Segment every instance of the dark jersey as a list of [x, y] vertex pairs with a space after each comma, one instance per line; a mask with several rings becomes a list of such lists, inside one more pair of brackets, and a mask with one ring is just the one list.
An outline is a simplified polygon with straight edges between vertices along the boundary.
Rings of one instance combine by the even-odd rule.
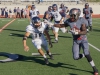
[[83, 8], [83, 14], [85, 14], [85, 18], [87, 19], [91, 18], [91, 13], [92, 15], [93, 11], [91, 7], [87, 8]]
[[[65, 25], [70, 27], [70, 29], [75, 29], [77, 31], [82, 31], [81, 26], [82, 28], [82, 24], [87, 24], [84, 22], [86, 22], [84, 18], [82, 17], [80, 18], [75, 22], [73, 22], [69, 19], [68, 19], [65, 21]], [[73, 35], [73, 40], [84, 40], [88, 37], [86, 35]]]

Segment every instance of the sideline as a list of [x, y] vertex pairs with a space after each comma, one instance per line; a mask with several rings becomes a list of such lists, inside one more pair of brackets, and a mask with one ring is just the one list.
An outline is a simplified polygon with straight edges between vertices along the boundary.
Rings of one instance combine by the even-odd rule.
[[3, 26], [0, 30], [1, 33], [7, 26], [8, 26], [17, 19], [14, 19], [12, 20]]

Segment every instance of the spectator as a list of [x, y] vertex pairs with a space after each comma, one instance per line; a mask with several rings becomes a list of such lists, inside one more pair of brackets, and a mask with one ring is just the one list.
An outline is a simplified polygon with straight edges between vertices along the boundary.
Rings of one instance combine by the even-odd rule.
[[22, 7], [21, 14], [21, 18], [23, 18], [23, 13], [24, 11]]
[[9, 9], [9, 18], [12, 18], [12, 11], [13, 10]]
[[21, 18], [21, 11], [18, 6], [17, 11], [17, 16], [15, 17], [19, 18], [17, 17]]
[[24, 9], [23, 16], [25, 19], [27, 17], [27, 13], [26, 9]]
[[14, 15], [14, 17], [15, 19], [17, 15], [17, 11], [16, 6], [13, 11]]
[[8, 9], [7, 8], [3, 9], [5, 10], [5, 18], [8, 18]]
[[4, 17], [4, 13], [5, 9], [3, 8], [1, 8], [1, 17]]

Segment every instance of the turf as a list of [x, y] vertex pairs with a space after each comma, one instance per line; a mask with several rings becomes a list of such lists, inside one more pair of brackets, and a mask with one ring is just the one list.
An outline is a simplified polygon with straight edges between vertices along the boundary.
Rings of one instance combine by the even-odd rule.
[[[73, 59], [72, 52], [72, 38], [71, 34], [65, 33], [65, 34], [60, 31], [59, 34], [59, 42], [55, 44], [54, 42], [53, 44], [53, 48], [50, 48], [52, 53], [56, 53], [56, 55], [54, 55], [54, 60], [50, 60], [49, 58], [50, 64], [45, 66], [43, 57], [39, 56], [34, 56], [30, 55], [33, 53], [37, 53], [37, 51], [34, 47], [31, 41], [31, 38], [28, 38], [27, 43], [27, 44], [30, 48], [30, 50], [29, 52], [25, 52], [23, 48], [22, 39], [23, 35], [24, 37], [26, 27], [29, 23], [30, 22], [26, 19], [17, 19], [12, 23], [0, 33], [0, 52], [4, 52], [11, 53], [19, 54], [20, 57], [21, 58], [14, 62], [0, 63], [0, 75], [93, 75], [92, 73], [92, 69], [90, 65], [86, 60], [86, 58], [80, 59], [82, 60], [77, 60], [77, 61]], [[90, 43], [95, 46], [99, 48], [100, 50], [100, 32], [100, 28], [99, 23], [100, 19], [93, 19], [93, 31], [88, 33], [88, 39], [89, 43]], [[100, 52], [91, 47], [90, 46], [90, 50], [91, 56], [92, 56], [95, 63], [98, 69], [99, 71], [100, 69], [100, 62], [99, 58], [100, 56]], [[54, 37], [51, 31], [50, 32], [50, 36], [51, 34], [52, 41], [54, 41]], [[1, 60], [6, 57], [0, 56], [0, 58]], [[1, 25], [5, 25], [7, 23], [5, 23]]]

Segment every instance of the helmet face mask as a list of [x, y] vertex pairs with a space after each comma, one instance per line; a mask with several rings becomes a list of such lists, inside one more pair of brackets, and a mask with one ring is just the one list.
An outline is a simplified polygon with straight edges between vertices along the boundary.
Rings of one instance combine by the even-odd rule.
[[31, 9], [34, 10], [35, 9], [35, 5], [32, 5]]
[[49, 6], [48, 9], [48, 11], [52, 11], [52, 6]]
[[32, 23], [35, 28], [37, 28], [41, 25], [41, 21], [39, 17], [33, 17], [32, 19]]
[[62, 9], [64, 6], [63, 2], [60, 6]]
[[88, 8], [89, 6], [89, 4], [87, 2], [85, 5], [85, 8]]
[[75, 21], [78, 20], [79, 17], [81, 12], [80, 11], [80, 10], [76, 8], [72, 8], [74, 9], [71, 9], [69, 13], [71, 21]]
[[59, 10], [58, 9], [57, 4], [53, 4], [52, 7], [53, 11]]

